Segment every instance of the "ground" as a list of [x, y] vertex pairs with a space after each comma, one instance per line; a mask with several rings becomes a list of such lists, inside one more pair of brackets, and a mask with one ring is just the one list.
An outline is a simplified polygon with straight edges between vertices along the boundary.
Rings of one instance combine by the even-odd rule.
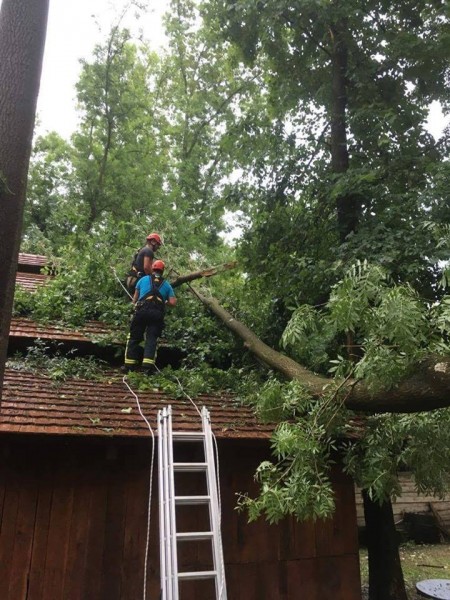
[[[415, 586], [418, 581], [429, 579], [450, 579], [450, 544], [430, 545], [417, 545], [412, 543], [408, 543], [401, 546], [400, 552], [405, 580], [409, 596], [409, 600], [424, 600], [415, 592]], [[368, 596], [367, 583], [368, 578], [367, 557], [367, 550], [362, 549], [360, 553], [361, 575], [363, 590], [362, 600], [367, 600]]]

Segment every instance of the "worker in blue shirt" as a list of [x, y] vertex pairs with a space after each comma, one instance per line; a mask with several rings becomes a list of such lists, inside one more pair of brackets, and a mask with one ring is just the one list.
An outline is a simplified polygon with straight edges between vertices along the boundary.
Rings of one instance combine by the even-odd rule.
[[125, 357], [125, 370], [135, 370], [139, 367], [141, 354], [140, 344], [145, 337], [144, 355], [142, 363], [143, 370], [149, 373], [154, 372], [157, 341], [163, 330], [165, 310], [166, 306], [175, 306], [177, 301], [172, 287], [163, 277], [165, 266], [164, 262], [160, 260], [155, 260], [152, 266], [153, 274], [145, 276], [138, 280], [133, 298], [136, 310], [130, 325]]

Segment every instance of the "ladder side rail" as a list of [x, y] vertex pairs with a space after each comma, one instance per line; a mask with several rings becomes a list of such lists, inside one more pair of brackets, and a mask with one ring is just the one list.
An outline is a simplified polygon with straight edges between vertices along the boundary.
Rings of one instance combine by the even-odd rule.
[[169, 519], [171, 527], [170, 534], [171, 539], [170, 543], [172, 574], [172, 580], [173, 600], [179, 600], [178, 569], [178, 560], [177, 556], [178, 552], [177, 543], [175, 495], [175, 487], [173, 459], [172, 412], [171, 406], [168, 407], [167, 432], [168, 460], [167, 466], [168, 470], [169, 500], [168, 511], [170, 511], [170, 515]]
[[213, 532], [213, 548], [214, 568], [217, 574], [215, 579], [217, 600], [227, 600], [223, 553], [221, 531], [219, 498], [218, 493], [218, 484], [215, 465], [215, 458], [212, 440], [212, 435], [209, 411], [204, 406], [202, 409], [202, 424], [205, 437], [204, 441], [205, 447], [205, 457], [208, 464], [207, 477], [208, 493], [211, 499], [209, 506], [210, 514], [211, 529]]
[[162, 411], [158, 411], [158, 473], [159, 510], [160, 559], [160, 576], [161, 584], [162, 600], [167, 600], [166, 591], [167, 580], [166, 565], [166, 553], [165, 549], [166, 531], [164, 519], [164, 484], [163, 461], [163, 446], [162, 419], [163, 421]]
[[173, 583], [174, 575], [172, 561], [172, 551], [171, 547], [172, 539], [171, 533], [172, 527], [170, 521], [170, 492], [169, 479], [168, 436], [168, 413], [167, 408], [163, 408], [163, 462], [164, 484], [164, 502], [162, 507], [164, 515], [165, 531], [165, 541], [164, 548], [166, 564], [166, 581], [165, 588], [166, 600], [175, 600], [173, 596]]

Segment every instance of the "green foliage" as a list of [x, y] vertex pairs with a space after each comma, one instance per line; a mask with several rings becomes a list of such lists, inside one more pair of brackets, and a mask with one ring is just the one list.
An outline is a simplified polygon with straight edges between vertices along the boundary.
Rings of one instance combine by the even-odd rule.
[[420, 493], [442, 496], [447, 493], [450, 482], [449, 469], [450, 465], [449, 436], [450, 409], [445, 409], [426, 413], [399, 415], [377, 415], [365, 420], [363, 438], [356, 444], [348, 445], [344, 460], [346, 469], [362, 487], [368, 491], [371, 497], [381, 502], [389, 497], [396, 497], [402, 493], [397, 475], [399, 470], [407, 468], [414, 473], [417, 488]]
[[334, 381], [319, 399], [310, 397], [299, 381], [287, 383], [271, 378], [250, 396], [259, 417], [278, 424], [271, 443], [277, 462], [266, 461], [260, 465], [256, 477], [260, 485], [258, 498], [240, 497], [240, 507], [247, 509], [250, 521], [263, 514], [272, 522], [280, 519], [285, 514], [294, 514], [301, 519], [329, 516], [333, 509], [333, 498], [329, 475], [334, 451], [338, 448], [346, 469], [373, 499], [381, 502], [401, 493], [397, 474], [402, 468], [414, 471], [418, 490], [442, 495], [450, 483], [449, 409], [420, 414], [377, 415], [366, 418], [362, 429], [354, 431], [354, 415], [344, 408], [339, 382], [346, 377], [363, 380], [368, 390], [377, 391], [389, 389], [410, 373], [429, 353], [450, 355], [448, 336], [450, 302], [447, 296], [433, 306], [421, 299], [408, 284], [395, 284], [383, 268], [358, 262], [331, 291], [329, 302], [319, 309], [304, 305], [294, 311], [282, 337], [283, 344], [295, 357], [301, 357], [303, 364], [325, 368], [334, 375]]
[[141, 390], [156, 389], [167, 393], [174, 397], [187, 397], [195, 398], [200, 394], [206, 394], [214, 392], [233, 393], [235, 397], [234, 401], [238, 403], [251, 392], [253, 388], [261, 382], [255, 372], [247, 369], [233, 367], [228, 370], [213, 368], [203, 363], [196, 367], [174, 369], [169, 366], [154, 374], [150, 379], [147, 375], [137, 372], [131, 372], [127, 376], [135, 387]]
[[[165, 337], [184, 352], [184, 369], [150, 379], [133, 374], [139, 387], [157, 386], [177, 396], [182, 388], [194, 394], [215, 389], [259, 390], [252, 400], [260, 417], [279, 424], [272, 442], [276, 461], [263, 463], [257, 473], [262, 495], [255, 500], [241, 498], [252, 519], [264, 513], [274, 522], [287, 513], [303, 518], [327, 517], [334, 508], [329, 476], [334, 450], [351, 433], [353, 416], [344, 409], [338, 382], [349, 376], [362, 380], [373, 392], [394, 386], [429, 353], [449, 353], [450, 302], [444, 288], [449, 278], [444, 264], [450, 251], [448, 195], [449, 191], [448, 134], [436, 143], [425, 130], [427, 108], [432, 100], [448, 101], [447, 35], [443, 1], [337, 2], [282, 0], [258, 3], [248, 0], [172, 0], [166, 22], [170, 48], [159, 57], [144, 44], [133, 44], [128, 32], [115, 27], [84, 64], [77, 87], [81, 126], [68, 143], [52, 133], [36, 141], [32, 163], [23, 249], [58, 257], [56, 279], [32, 296], [17, 289], [15, 313], [80, 326], [89, 318], [110, 322], [119, 338], [126, 331], [131, 310], [110, 266], [123, 278], [133, 255], [151, 229], [162, 232], [166, 243], [158, 255], [168, 263], [167, 273], [184, 273], [229, 260], [231, 253], [218, 234], [226, 228], [223, 216], [234, 213], [243, 233], [236, 250], [243, 272], [213, 278], [206, 286], [268, 344], [281, 346], [308, 367], [335, 377], [321, 399], [311, 399], [298, 383], [284, 384], [273, 378], [256, 385], [257, 369], [248, 374], [245, 357], [232, 338], [181, 288], [177, 308], [168, 314]], [[449, 470], [447, 410], [425, 415], [371, 417], [362, 437], [346, 446], [345, 459], [349, 472], [379, 501], [398, 493], [397, 470], [407, 465], [415, 470], [419, 489], [443, 491]], [[336, 100], [332, 84], [337, 30], [346, 53], [344, 124], [349, 168], [336, 169], [331, 158], [331, 137]], [[357, 224], [342, 243], [337, 216], [342, 202]]]
[[34, 373], [45, 374], [53, 381], [63, 381], [70, 378], [91, 379], [97, 379], [103, 377], [106, 364], [102, 361], [92, 356], [82, 357], [78, 357], [74, 355], [76, 351], [71, 351], [62, 353], [55, 343], [49, 344], [38, 338], [32, 346], [28, 347], [25, 356], [18, 355], [8, 362], [8, 368], [17, 369], [21, 371], [30, 371]]
[[388, 389], [409, 373], [429, 353], [449, 354], [450, 348], [442, 337], [448, 326], [448, 300], [445, 296], [440, 303], [432, 305], [420, 298], [409, 284], [395, 284], [383, 268], [359, 262], [349, 270], [341, 281], [331, 289], [329, 303], [319, 311], [309, 306], [302, 306], [294, 311], [282, 337], [284, 346], [313, 368], [325, 369], [339, 377], [345, 377], [351, 373], [355, 378], [363, 380], [369, 390]]
[[276, 522], [289, 513], [302, 520], [330, 517], [334, 509], [334, 495], [329, 475], [336, 451], [336, 437], [341, 436], [345, 426], [346, 411], [343, 410], [338, 387], [331, 385], [320, 400], [311, 398], [299, 382], [281, 383], [276, 380], [269, 380], [253, 398], [258, 413], [267, 420], [279, 423], [272, 438], [272, 450], [278, 462], [265, 461], [260, 465], [256, 473], [256, 478], [260, 485], [260, 492], [256, 500], [244, 495], [240, 497], [239, 506], [248, 511], [249, 519], [254, 520], [263, 514], [271, 522]]

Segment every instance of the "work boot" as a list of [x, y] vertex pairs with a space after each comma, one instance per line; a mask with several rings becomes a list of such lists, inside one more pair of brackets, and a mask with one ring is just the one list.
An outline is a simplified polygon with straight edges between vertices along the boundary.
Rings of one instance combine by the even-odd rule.
[[157, 371], [155, 364], [150, 364], [148, 365], [143, 365], [142, 368], [142, 372], [145, 374], [150, 376], [156, 373]]
[[134, 372], [138, 370], [138, 365], [123, 365], [119, 368], [121, 372], [126, 374], [130, 372]]

